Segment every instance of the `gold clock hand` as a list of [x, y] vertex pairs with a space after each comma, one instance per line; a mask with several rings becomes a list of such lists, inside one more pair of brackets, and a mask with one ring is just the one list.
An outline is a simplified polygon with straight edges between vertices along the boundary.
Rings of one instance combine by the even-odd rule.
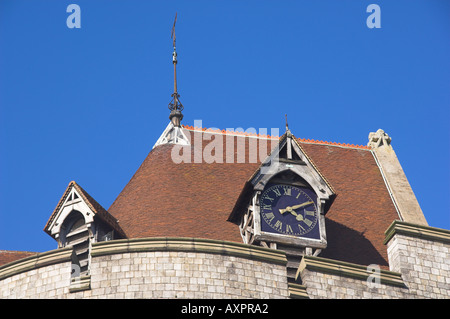
[[313, 201], [309, 201], [301, 204], [292, 206], [293, 207], [288, 206], [284, 209], [279, 209], [279, 211], [282, 215], [283, 214], [286, 212], [291, 212], [296, 209], [313, 204]]
[[298, 221], [300, 221], [304, 220], [303, 216], [301, 214], [297, 214], [291, 207], [287, 207], [286, 209], [280, 209], [280, 213], [282, 213], [282, 214], [287, 211], [288, 211], [293, 215], [295, 216]]
[[287, 211], [288, 211], [296, 217], [296, 220], [300, 221], [304, 220], [303, 216], [301, 214], [297, 214], [292, 208], [294, 207], [288, 207], [285, 209], [279, 209], [280, 213], [282, 214], [286, 212]]
[[308, 201], [310, 202], [307, 202], [297, 205], [290, 207], [295, 210], [296, 209], [306, 206], [311, 205], [309, 204], [313, 204], [313, 201]]
[[291, 210], [290, 213], [296, 217], [296, 220], [301, 221], [304, 219], [302, 215], [301, 214], [297, 214], [294, 210]]
[[292, 212], [293, 210], [293, 208], [289, 206], [288, 206], [284, 209], [279, 209], [279, 211], [282, 215], [283, 214], [286, 212]]

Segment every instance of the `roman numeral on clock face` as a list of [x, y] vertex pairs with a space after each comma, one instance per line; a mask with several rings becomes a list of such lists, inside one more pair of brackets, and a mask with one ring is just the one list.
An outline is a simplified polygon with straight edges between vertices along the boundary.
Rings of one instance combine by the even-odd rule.
[[276, 228], [280, 230], [281, 232], [282, 228], [282, 224], [283, 225], [281, 221], [279, 220], [277, 220], [274, 226]]
[[304, 219], [303, 221], [309, 228], [311, 226], [313, 222], [312, 221], [308, 219]]
[[281, 196], [281, 193], [279, 189], [275, 188], [274, 187], [273, 191], [276, 195], [277, 197]]
[[268, 213], [264, 216], [266, 216], [269, 223], [275, 218], [275, 215], [272, 213]]
[[315, 212], [313, 211], [309, 211], [305, 210], [305, 215], [310, 216], [314, 216], [315, 214]]
[[286, 233], [288, 233], [292, 234], [293, 232], [292, 228], [288, 223], [286, 226]]

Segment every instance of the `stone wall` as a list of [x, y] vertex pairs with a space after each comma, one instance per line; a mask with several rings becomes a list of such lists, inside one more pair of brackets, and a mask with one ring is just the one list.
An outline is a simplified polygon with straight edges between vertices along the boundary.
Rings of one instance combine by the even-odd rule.
[[72, 250], [69, 248], [63, 248], [43, 253], [13, 262], [0, 267], [0, 298], [4, 299], [7, 298], [15, 299], [32, 298], [36, 299], [51, 298], [57, 298], [66, 294], [70, 283], [71, 271], [71, 259]]
[[348, 263], [317, 257], [305, 256], [300, 264], [297, 275], [306, 289], [309, 298], [314, 299], [326, 298], [329, 299], [370, 299], [393, 298], [407, 298], [408, 294], [408, 290], [405, 286], [400, 274], [377, 268], [375, 264], [370, 267]]
[[287, 298], [286, 267], [238, 257], [204, 253], [168, 251], [160, 251], [156, 252], [141, 252], [107, 255], [94, 258], [91, 267], [91, 289], [69, 295], [73, 298], [133, 298], [208, 298]]
[[413, 297], [422, 298], [450, 298], [450, 231], [431, 227], [427, 227], [401, 222], [394, 222], [386, 232], [387, 236], [386, 241], [391, 270], [402, 274], [402, 277], [409, 290], [409, 294]]
[[417, 298], [450, 298], [450, 231], [395, 221], [386, 232], [386, 243], [391, 270], [381, 269], [376, 265], [363, 266], [319, 257], [304, 256], [297, 271], [297, 283], [287, 283], [286, 260], [285, 252], [248, 245], [222, 241], [186, 238], [150, 238], [112, 241], [93, 244], [91, 250], [90, 276], [71, 278], [73, 267], [71, 260], [72, 248], [58, 249], [19, 260], [0, 267], [0, 298], [188, 298], [204, 299], [221, 298]]
[[309, 298], [414, 298], [450, 299], [450, 231], [431, 227], [403, 222], [394, 221], [385, 233], [390, 270], [384, 270], [376, 265], [364, 266], [317, 257], [306, 256], [302, 259], [297, 274], [297, 279], [306, 287], [306, 291]]
[[[64, 258], [54, 259], [54, 263], [50, 265], [38, 264], [33, 258], [26, 261], [28, 267], [23, 267], [21, 261], [0, 268], [0, 298], [7, 298], [209, 298], [287, 298], [289, 294], [287, 281], [286, 266], [287, 261], [284, 253], [268, 249], [228, 242], [196, 239], [170, 238], [153, 238], [149, 239], [119, 240], [94, 244], [91, 251], [90, 276], [71, 278], [70, 250], [65, 249]], [[62, 250], [55, 250], [47, 254], [60, 254]]]

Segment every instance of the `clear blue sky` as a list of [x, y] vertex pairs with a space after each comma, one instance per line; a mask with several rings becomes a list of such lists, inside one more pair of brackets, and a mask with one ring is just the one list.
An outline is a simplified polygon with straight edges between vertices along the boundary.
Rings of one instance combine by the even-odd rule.
[[[286, 1], [228, 1], [48, 0], [23, 1], [0, 0], [0, 249], [42, 251], [56, 248], [56, 242], [43, 232], [43, 227], [70, 181], [75, 180], [107, 209], [138, 168], [168, 123], [168, 105], [173, 88], [172, 42], [169, 34], [177, 11], [178, 88], [185, 109], [183, 124], [193, 125], [195, 120], [202, 120], [204, 127], [231, 128], [284, 128], [284, 114], [288, 113], [290, 129], [297, 137], [365, 145], [370, 132], [382, 128], [392, 137], [392, 144], [430, 225], [450, 230], [450, 1], [437, 0], [409, 1]], [[73, 2], [81, 7], [81, 29], [68, 29], [66, 7]], [[373, 2], [381, 7], [381, 29], [368, 29], [366, 7]]]

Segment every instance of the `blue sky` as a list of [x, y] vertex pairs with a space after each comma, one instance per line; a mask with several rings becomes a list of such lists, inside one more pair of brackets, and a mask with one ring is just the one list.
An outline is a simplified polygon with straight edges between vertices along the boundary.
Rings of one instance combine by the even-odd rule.
[[[0, 0], [0, 249], [42, 251], [56, 248], [56, 242], [43, 232], [43, 227], [70, 181], [75, 180], [107, 209], [138, 168], [168, 123], [168, 105], [173, 88], [172, 42], [169, 34], [177, 11], [178, 88], [185, 110], [182, 124], [193, 125], [195, 120], [202, 120], [203, 127], [232, 128], [284, 128], [284, 113], [288, 114], [290, 129], [297, 137], [364, 145], [368, 142], [368, 133], [383, 128], [392, 138], [392, 144], [430, 226], [450, 229], [450, 1], [437, 0], [417, 1], [234, 1], [225, 1], [51, 0], [21, 1]], [[381, 7], [381, 29], [371, 29], [366, 26], [367, 6], [373, 2]], [[73, 2], [81, 7], [81, 29], [68, 29], [66, 8]]]

